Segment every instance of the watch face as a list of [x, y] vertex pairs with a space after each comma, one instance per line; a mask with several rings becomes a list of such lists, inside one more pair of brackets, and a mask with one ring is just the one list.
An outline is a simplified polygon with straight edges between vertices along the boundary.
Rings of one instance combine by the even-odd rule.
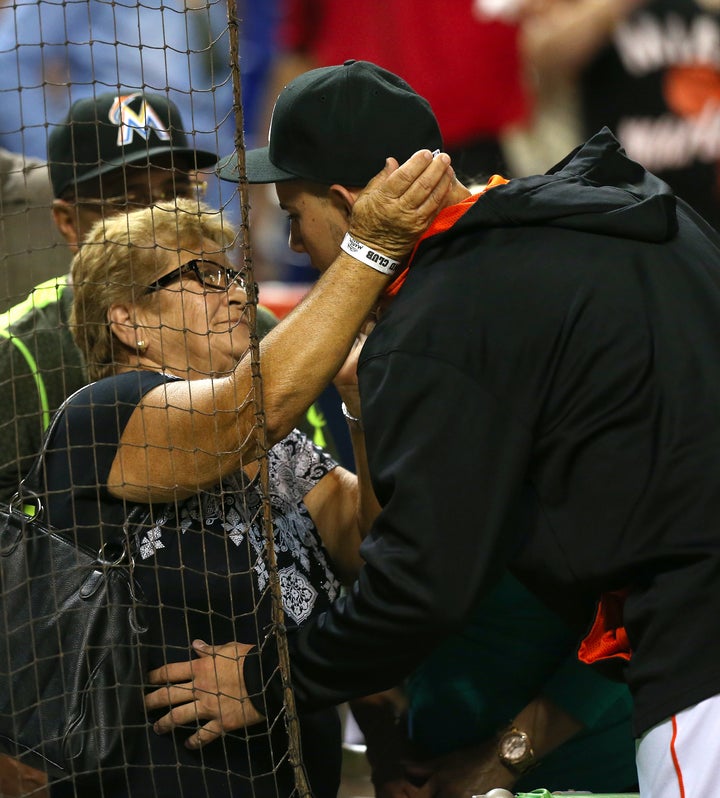
[[529, 738], [524, 733], [518, 732], [507, 732], [501, 739], [498, 746], [500, 756], [509, 763], [516, 763], [521, 762], [527, 756], [530, 751], [530, 747]]

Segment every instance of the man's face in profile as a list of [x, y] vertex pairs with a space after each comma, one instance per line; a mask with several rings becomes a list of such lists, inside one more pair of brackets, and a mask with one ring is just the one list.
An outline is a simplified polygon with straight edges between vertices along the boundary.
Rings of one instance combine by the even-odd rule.
[[328, 187], [302, 180], [292, 180], [275, 184], [279, 205], [287, 214], [290, 223], [289, 244], [291, 250], [298, 253], [307, 253], [314, 268], [321, 272], [327, 270], [337, 256], [341, 242], [348, 228], [348, 216], [340, 198]]

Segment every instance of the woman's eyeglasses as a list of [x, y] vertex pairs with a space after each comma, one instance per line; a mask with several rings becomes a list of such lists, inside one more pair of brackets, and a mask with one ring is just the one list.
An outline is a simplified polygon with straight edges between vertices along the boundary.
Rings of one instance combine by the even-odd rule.
[[245, 273], [205, 259], [193, 259], [155, 281], [148, 288], [146, 293], [150, 293], [165, 287], [179, 279], [184, 275], [191, 274], [205, 289], [215, 291], [228, 291], [234, 284], [246, 291], [246, 280]]

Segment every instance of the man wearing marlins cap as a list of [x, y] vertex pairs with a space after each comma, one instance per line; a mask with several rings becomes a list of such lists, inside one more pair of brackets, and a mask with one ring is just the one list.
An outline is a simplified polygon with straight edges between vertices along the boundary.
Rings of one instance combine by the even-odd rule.
[[[494, 177], [479, 196], [455, 182], [434, 222], [415, 248], [393, 302], [369, 336], [358, 364], [361, 406], [348, 409], [364, 426], [371, 476], [382, 509], [361, 550], [365, 564], [353, 589], [329, 610], [289, 637], [292, 682], [298, 709], [306, 710], [395, 685], [451, 631], [460, 627], [507, 566], [576, 627], [583, 661], [617, 666], [633, 694], [638, 773], [642, 798], [715, 795], [720, 747], [720, 427], [720, 242], [716, 233], [660, 180], [628, 157], [605, 128], [544, 175], [505, 181]], [[392, 228], [370, 242], [343, 235], [357, 186], [406, 138], [410, 146], [437, 147], [430, 110], [398, 78], [365, 62], [307, 72], [283, 89], [275, 108], [268, 148], [247, 155], [248, 181], [275, 181], [278, 197], [291, 219], [291, 246], [306, 251], [321, 271], [340, 248], [375, 268], [392, 270]], [[218, 731], [276, 708], [282, 695], [273, 681], [261, 696], [261, 674], [273, 673], [270, 646], [259, 657], [243, 643], [220, 648], [243, 659], [244, 683], [230, 690], [236, 661], [217, 656], [172, 665], [151, 677], [157, 682], [194, 680], [195, 693], [181, 687], [155, 690], [146, 700], [153, 706], [181, 703], [155, 725], [159, 732], [203, 718], [189, 744], [202, 745]], [[519, 736], [505, 753], [508, 764], [522, 768], [532, 753]], [[232, 176], [232, 160], [222, 174]]]
[[[190, 148], [185, 126], [176, 106], [162, 95], [135, 93], [121, 95], [106, 93], [77, 101], [71, 107], [64, 121], [49, 132], [48, 163], [54, 199], [52, 209], [53, 220], [68, 245], [68, 262], [93, 224], [105, 217], [176, 196], [196, 196], [199, 184], [196, 170], [215, 165], [216, 155]], [[0, 320], [0, 371], [5, 400], [0, 405], [0, 497], [5, 500], [12, 496], [39, 448], [50, 415], [69, 394], [86, 383], [82, 359], [67, 326], [72, 298], [67, 274], [38, 285], [24, 301], [10, 309]]]

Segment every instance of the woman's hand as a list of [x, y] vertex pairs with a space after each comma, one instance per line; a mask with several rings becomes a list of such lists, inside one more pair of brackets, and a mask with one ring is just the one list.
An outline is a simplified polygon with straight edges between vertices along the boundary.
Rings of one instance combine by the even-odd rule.
[[449, 155], [441, 153], [434, 157], [428, 149], [416, 153], [400, 167], [394, 158], [389, 158], [383, 171], [376, 176], [358, 196], [353, 206], [350, 222], [350, 233], [364, 243], [373, 245], [385, 255], [400, 261], [410, 253], [417, 240], [445, 204], [455, 179]]
[[191, 661], [171, 663], [149, 673], [149, 683], [163, 687], [148, 694], [145, 699], [146, 709], [155, 710], [171, 706], [171, 710], [154, 724], [154, 731], [159, 734], [171, 731], [176, 727], [206, 721], [185, 743], [186, 747], [193, 749], [200, 748], [228, 731], [254, 724], [264, 719], [249, 700], [243, 677], [243, 659], [254, 646], [234, 642], [214, 647], [197, 640], [191, 645], [200, 658]]

